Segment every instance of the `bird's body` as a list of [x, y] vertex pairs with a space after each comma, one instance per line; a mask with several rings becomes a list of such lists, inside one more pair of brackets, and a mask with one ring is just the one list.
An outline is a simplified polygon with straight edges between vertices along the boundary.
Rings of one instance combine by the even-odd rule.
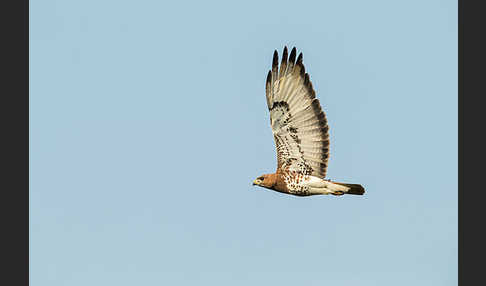
[[316, 177], [292, 172], [289, 173], [285, 172], [276, 172], [278, 173], [263, 175], [269, 177], [262, 180], [268, 180], [269, 186], [261, 186], [280, 192], [299, 196], [322, 195], [332, 194], [337, 195], [344, 194], [349, 188], [349, 187]]
[[313, 89], [312, 84], [302, 62], [302, 52], [296, 60], [296, 48], [292, 49], [290, 56], [287, 60], [287, 49], [285, 46], [279, 72], [278, 65], [278, 52], [274, 53], [272, 68], [267, 76], [266, 87], [267, 104], [270, 114], [270, 122], [277, 150], [277, 169], [275, 173], [263, 175], [255, 180], [253, 184], [284, 193], [299, 196], [321, 195], [330, 194], [336, 195], [351, 194], [363, 195], [364, 189], [361, 185], [332, 182], [325, 179], [329, 153], [329, 140], [327, 120]]

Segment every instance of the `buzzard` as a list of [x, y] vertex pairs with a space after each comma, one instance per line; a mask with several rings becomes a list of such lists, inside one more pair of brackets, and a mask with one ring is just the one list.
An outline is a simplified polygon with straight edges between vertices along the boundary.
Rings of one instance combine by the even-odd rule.
[[277, 158], [277, 169], [275, 173], [261, 175], [252, 184], [276, 191], [297, 196], [325, 195], [329, 194], [336, 195], [350, 194], [363, 195], [365, 190], [361, 185], [335, 182], [325, 179], [329, 153], [329, 141], [328, 126], [325, 114], [322, 110], [308, 75], [305, 71], [302, 53], [296, 58], [296, 47], [292, 49], [289, 58], [287, 47], [284, 47], [280, 68], [278, 62], [278, 52], [274, 51], [272, 67], [268, 74], [266, 81], [266, 96], [267, 104], [270, 114], [270, 122], [276, 146]]

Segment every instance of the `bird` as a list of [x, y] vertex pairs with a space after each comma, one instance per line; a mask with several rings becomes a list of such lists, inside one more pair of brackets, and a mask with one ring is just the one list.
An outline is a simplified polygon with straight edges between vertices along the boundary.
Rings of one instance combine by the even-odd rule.
[[279, 59], [277, 50], [274, 51], [271, 70], [269, 70], [266, 80], [266, 101], [270, 116], [270, 123], [275, 143], [277, 156], [277, 168], [275, 173], [262, 175], [253, 180], [253, 185], [286, 194], [297, 196], [330, 195], [340, 196], [345, 194], [362, 195], [366, 192], [363, 185], [337, 182], [325, 179], [329, 156], [329, 128], [326, 116], [322, 109], [310, 79], [309, 74], [305, 72], [302, 52], [296, 57], [297, 50], [294, 46], [289, 57], [287, 47], [284, 46], [281, 62], [279, 68]]

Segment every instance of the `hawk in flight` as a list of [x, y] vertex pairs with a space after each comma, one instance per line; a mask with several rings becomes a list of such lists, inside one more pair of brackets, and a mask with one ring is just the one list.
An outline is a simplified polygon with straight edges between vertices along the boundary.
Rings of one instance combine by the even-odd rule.
[[296, 58], [296, 50], [294, 46], [289, 56], [285, 46], [279, 70], [277, 50], [274, 52], [272, 67], [268, 74], [266, 82], [266, 96], [267, 104], [270, 114], [270, 122], [276, 146], [277, 158], [277, 169], [275, 173], [262, 175], [253, 181], [253, 185], [257, 185], [265, 188], [284, 193], [298, 196], [325, 195], [329, 194], [336, 195], [350, 194], [363, 195], [365, 191], [361, 185], [335, 182], [325, 179], [329, 153], [329, 141], [328, 126], [325, 114], [322, 110], [308, 75], [305, 71], [302, 53]]

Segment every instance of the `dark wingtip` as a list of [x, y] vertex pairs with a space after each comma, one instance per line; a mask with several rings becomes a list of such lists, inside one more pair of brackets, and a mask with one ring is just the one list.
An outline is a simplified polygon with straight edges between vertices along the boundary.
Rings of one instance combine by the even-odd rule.
[[270, 69], [267, 75], [266, 83], [269, 84], [271, 82], [272, 72]]
[[304, 78], [304, 87], [305, 85], [307, 89], [308, 88], [311, 86], [309, 86], [310, 80], [308, 73], [305, 73]]
[[308, 73], [305, 73], [304, 78], [304, 85], [306, 88], [309, 94], [312, 99], [316, 97], [315, 92], [314, 90], [311, 82]]
[[276, 68], [278, 65], [278, 54], [277, 50], [275, 50], [273, 56], [272, 68]]
[[296, 64], [302, 64], [303, 60], [303, 54], [301, 53], [299, 53], [299, 56], [298, 56]]
[[286, 46], [285, 45], [283, 52], [281, 62], [280, 70], [279, 74], [281, 78], [282, 77], [286, 74], [287, 63], [288, 55], [288, 51]]
[[[303, 61], [298, 61], [296, 64], [296, 66], [298, 66], [300, 71], [300, 75], [303, 76], [305, 76], [306, 72], [305, 74], [305, 68], [302, 62]], [[299, 57], [300, 59], [300, 56]]]
[[296, 49], [294, 46], [293, 49], [291, 51], [289, 59], [289, 62], [294, 63], [295, 63], [296, 53]]

